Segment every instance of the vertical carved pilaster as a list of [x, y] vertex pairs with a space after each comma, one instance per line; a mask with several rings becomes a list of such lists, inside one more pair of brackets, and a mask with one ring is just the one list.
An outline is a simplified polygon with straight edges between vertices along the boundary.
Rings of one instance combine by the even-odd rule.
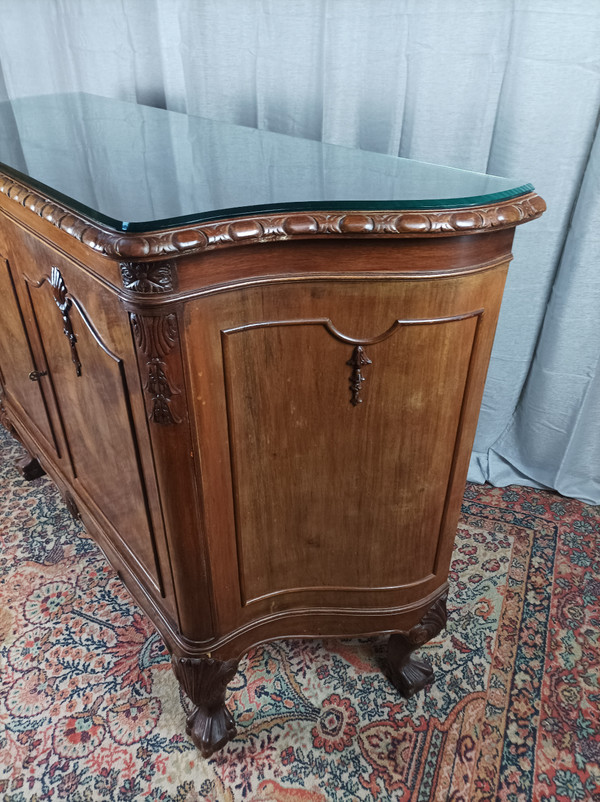
[[419, 624], [415, 625], [408, 633], [393, 634], [389, 637], [386, 666], [389, 679], [396, 688], [405, 698], [409, 698], [433, 680], [434, 673], [432, 667], [428, 662], [411, 659], [411, 653], [417, 648], [438, 635], [445, 626], [447, 619], [446, 607], [447, 593], [444, 593], [429, 609], [424, 615]]
[[365, 379], [361, 369], [366, 365], [373, 364], [367, 356], [362, 345], [357, 345], [354, 349], [351, 359], [347, 361], [347, 365], [352, 367], [353, 369], [349, 379], [350, 383], [351, 396], [350, 403], [355, 406], [363, 402], [360, 396], [361, 386]]
[[227, 685], [236, 673], [238, 660], [222, 661], [210, 658], [190, 658], [173, 656], [172, 661], [174, 672], [183, 690], [196, 707], [188, 716], [186, 730], [204, 757], [209, 757], [234, 737], [236, 733], [235, 725], [232, 717], [225, 705], [225, 696]]
[[63, 331], [70, 343], [72, 361], [75, 366], [77, 376], [80, 377], [83, 373], [76, 346], [77, 340], [73, 330], [70, 318], [70, 311], [72, 307], [72, 301], [67, 295], [67, 289], [59, 269], [53, 266], [51, 270], [50, 283], [52, 288], [55, 301], [61, 313], [63, 322]]
[[177, 331], [177, 320], [174, 314], [151, 316], [140, 315], [132, 313], [130, 316], [137, 346], [146, 357], [147, 378], [144, 387], [150, 396], [151, 409], [148, 417], [152, 422], [164, 425], [180, 423], [181, 419], [176, 416], [171, 408], [172, 397], [180, 393], [179, 389], [171, 386], [167, 373], [167, 368], [164, 359], [174, 348], [178, 338]]

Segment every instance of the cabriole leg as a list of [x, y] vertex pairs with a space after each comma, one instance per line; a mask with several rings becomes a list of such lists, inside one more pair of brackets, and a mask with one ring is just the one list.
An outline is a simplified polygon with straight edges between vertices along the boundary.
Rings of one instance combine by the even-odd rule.
[[415, 649], [438, 635], [446, 624], [447, 618], [446, 607], [447, 593], [445, 593], [427, 611], [419, 624], [415, 625], [408, 633], [393, 634], [389, 637], [386, 662], [386, 672], [394, 687], [406, 698], [410, 698], [428, 684], [433, 681], [434, 673], [432, 666], [426, 661], [413, 660], [410, 655]]
[[232, 717], [225, 705], [225, 696], [227, 685], [236, 673], [238, 660], [222, 661], [210, 658], [196, 658], [178, 657], [174, 655], [172, 659], [174, 672], [183, 690], [196, 707], [188, 717], [186, 730], [204, 757], [209, 757], [234, 737], [236, 733], [235, 725]]

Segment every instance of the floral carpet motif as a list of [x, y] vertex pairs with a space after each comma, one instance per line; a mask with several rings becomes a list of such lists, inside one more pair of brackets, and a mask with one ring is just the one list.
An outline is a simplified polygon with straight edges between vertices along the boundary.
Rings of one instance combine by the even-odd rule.
[[21, 448], [0, 429], [0, 801], [118, 802], [139, 799], [161, 802], [340, 802], [350, 800], [557, 802], [600, 799], [600, 510], [548, 493], [521, 488], [467, 487], [452, 565], [448, 629], [420, 650], [435, 666], [436, 682], [408, 702], [400, 697], [380, 671], [385, 640], [279, 642], [252, 650], [241, 663], [227, 699], [238, 725], [238, 737], [212, 759], [203, 761], [184, 731], [186, 701], [180, 693], [161, 640], [91, 540], [68, 513], [52, 483], [46, 477], [27, 483], [11, 467]]

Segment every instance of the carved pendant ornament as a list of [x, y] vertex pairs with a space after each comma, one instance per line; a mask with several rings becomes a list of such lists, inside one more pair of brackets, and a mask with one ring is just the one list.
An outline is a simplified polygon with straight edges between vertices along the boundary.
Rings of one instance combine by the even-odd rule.
[[138, 347], [147, 358], [147, 378], [144, 388], [150, 396], [151, 402], [151, 409], [149, 415], [149, 420], [155, 423], [165, 425], [181, 423], [181, 419], [176, 416], [171, 408], [172, 397], [181, 391], [176, 388], [172, 387], [168, 378], [164, 359], [173, 349], [177, 341], [177, 320], [174, 314], [155, 316], [145, 316], [131, 313], [131, 320], [136, 341]]
[[362, 367], [373, 364], [364, 351], [363, 346], [357, 345], [354, 349], [351, 359], [347, 361], [347, 365], [353, 368], [349, 379], [350, 383], [351, 397], [350, 402], [354, 407], [361, 403], [364, 399], [360, 398], [361, 386], [365, 379], [362, 373]]
[[74, 333], [70, 317], [70, 313], [72, 306], [72, 301], [67, 295], [68, 292], [62, 276], [58, 268], [53, 266], [51, 270], [50, 283], [53, 291], [54, 299], [62, 315], [63, 327], [63, 331], [68, 340], [70, 345], [72, 361], [75, 366], [77, 377], [82, 376], [82, 367], [79, 359], [76, 345], [77, 339]]

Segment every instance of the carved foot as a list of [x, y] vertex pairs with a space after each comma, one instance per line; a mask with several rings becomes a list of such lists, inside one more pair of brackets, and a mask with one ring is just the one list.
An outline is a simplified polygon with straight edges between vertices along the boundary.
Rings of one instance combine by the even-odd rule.
[[63, 495], [63, 500], [67, 509], [75, 521], [81, 520], [81, 516], [77, 505], [72, 495], [68, 491]]
[[236, 733], [235, 725], [232, 717], [225, 705], [225, 696], [227, 685], [236, 673], [238, 660], [221, 661], [210, 658], [189, 658], [173, 656], [172, 661], [175, 674], [183, 690], [197, 708], [188, 715], [186, 730], [204, 757], [209, 757], [234, 737]]
[[434, 672], [432, 667], [428, 662], [413, 660], [410, 655], [415, 649], [438, 635], [445, 625], [447, 620], [446, 606], [447, 594], [446, 592], [428, 610], [419, 624], [415, 625], [408, 633], [393, 634], [389, 637], [386, 664], [386, 672], [393, 685], [405, 698], [410, 698], [434, 680]]
[[19, 473], [28, 481], [33, 480], [45, 475], [45, 472], [39, 463], [37, 459], [27, 455], [16, 462], [16, 467]]

